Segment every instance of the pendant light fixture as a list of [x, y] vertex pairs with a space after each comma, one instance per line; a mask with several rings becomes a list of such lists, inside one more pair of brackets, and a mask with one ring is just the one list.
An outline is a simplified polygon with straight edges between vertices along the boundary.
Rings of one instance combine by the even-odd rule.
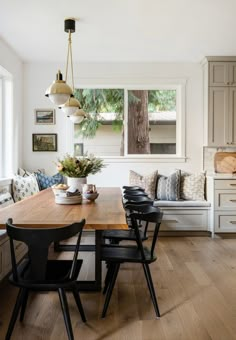
[[[63, 81], [62, 75], [60, 71], [58, 71], [57, 79], [53, 83], [47, 90], [45, 94], [54, 104], [58, 105], [61, 110], [75, 123], [79, 123], [85, 118], [86, 114], [81, 108], [80, 102], [73, 96], [74, 90], [74, 79], [73, 70], [72, 47], [72, 43], [71, 34], [75, 32], [75, 19], [69, 18], [64, 20], [64, 31], [69, 34], [68, 43], [67, 57], [66, 68], [66, 74], [65, 81]], [[70, 67], [72, 83], [72, 88], [66, 84], [67, 80], [68, 72], [69, 67]]]

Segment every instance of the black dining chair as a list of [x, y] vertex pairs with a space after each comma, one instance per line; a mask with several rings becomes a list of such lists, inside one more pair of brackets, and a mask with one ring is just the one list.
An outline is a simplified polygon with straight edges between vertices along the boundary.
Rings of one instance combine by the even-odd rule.
[[[105, 287], [104, 292], [106, 293], [104, 306], [103, 308], [102, 315], [103, 319], [106, 315], [112, 293], [121, 264], [126, 262], [131, 263], [138, 263], [142, 264], [145, 276], [155, 311], [157, 318], [159, 318], [160, 314], [156, 296], [154, 287], [149, 266], [152, 262], [156, 261], [157, 258], [154, 252], [158, 235], [159, 230], [163, 215], [163, 212], [152, 212], [144, 214], [136, 213], [131, 213], [131, 219], [133, 227], [135, 231], [137, 245], [133, 246], [127, 246], [119, 245], [111, 247], [112, 246], [103, 246], [102, 248], [101, 257], [102, 261], [106, 261], [108, 264], [108, 268], [107, 275], [110, 277], [105, 279]], [[140, 234], [140, 230], [138, 222], [140, 220], [144, 222], [151, 222], [155, 224], [154, 232], [153, 234], [151, 246], [150, 248], [144, 246]]]
[[[85, 223], [84, 219], [78, 222], [63, 227], [53, 228], [24, 228], [14, 226], [12, 219], [9, 219], [6, 224], [7, 233], [10, 241], [10, 245], [12, 268], [12, 273], [9, 278], [10, 283], [20, 288], [13, 311], [6, 336], [6, 340], [10, 339], [15, 323], [20, 311], [20, 321], [23, 321], [27, 304], [28, 296], [30, 291], [57, 291], [59, 296], [64, 319], [69, 340], [74, 340], [68, 304], [65, 291], [71, 290], [83, 321], [86, 322], [86, 319], [78, 290], [76, 281], [78, 277], [83, 260], [78, 260], [78, 255], [82, 232]], [[75, 249], [72, 260], [52, 260], [48, 259], [49, 246], [55, 241], [61, 241], [72, 237], [78, 235]], [[21, 241], [25, 243], [28, 247], [28, 258], [24, 259], [18, 266], [16, 263], [16, 257], [14, 247], [14, 240]]]
[[[128, 224], [129, 229], [127, 230], [107, 230], [103, 231], [103, 239], [108, 240], [109, 240], [109, 244], [118, 244], [122, 241], [136, 241], [136, 236], [134, 228], [132, 227], [132, 223]], [[127, 203], [126, 208], [129, 212], [129, 214], [136, 212], [141, 214], [143, 213], [158, 212], [161, 210], [157, 207], [155, 207], [149, 204], [149, 202], [145, 204], [145, 202], [142, 204], [128, 204]], [[142, 240], [142, 241], [147, 240], [148, 236], [147, 238], [148, 221], [144, 224], [144, 227], [140, 220], [139, 222], [140, 232], [140, 236]]]

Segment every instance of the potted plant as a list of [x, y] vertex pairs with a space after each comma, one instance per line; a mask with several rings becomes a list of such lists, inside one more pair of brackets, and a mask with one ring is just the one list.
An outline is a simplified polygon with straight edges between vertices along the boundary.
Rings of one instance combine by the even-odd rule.
[[98, 158], [93, 155], [87, 155], [80, 157], [74, 157], [67, 154], [61, 159], [58, 159], [57, 165], [57, 169], [59, 173], [66, 177], [67, 177], [67, 185], [75, 187], [82, 191], [82, 185], [87, 183], [87, 176], [90, 174], [95, 174], [101, 171], [101, 169], [105, 166], [102, 159]]

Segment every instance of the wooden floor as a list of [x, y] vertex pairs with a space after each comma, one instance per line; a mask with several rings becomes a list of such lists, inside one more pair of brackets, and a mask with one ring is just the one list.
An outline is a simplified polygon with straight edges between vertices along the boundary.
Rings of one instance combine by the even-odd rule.
[[[88, 321], [86, 325], [82, 323], [73, 299], [69, 292], [68, 296], [75, 340], [98, 340], [105, 339], [120, 340], [124, 339], [133, 340], [173, 340], [183, 339], [190, 340], [201, 340], [214, 339], [225, 340], [236, 339], [236, 239], [211, 239], [207, 237], [164, 237], [159, 240], [157, 252], [159, 256], [158, 261], [151, 265], [151, 269], [158, 298], [161, 315], [160, 321], [156, 319], [141, 267], [126, 265], [121, 268], [106, 319], [100, 319], [104, 298], [101, 293], [80, 293]], [[18, 320], [12, 338], [19, 340], [32, 340], [43, 339], [58, 340], [67, 339], [65, 328], [58, 297], [56, 293], [31, 294], [24, 321], [21, 325]], [[16, 295], [17, 289], [5, 283], [0, 290], [0, 339], [4, 339], [7, 326]]]

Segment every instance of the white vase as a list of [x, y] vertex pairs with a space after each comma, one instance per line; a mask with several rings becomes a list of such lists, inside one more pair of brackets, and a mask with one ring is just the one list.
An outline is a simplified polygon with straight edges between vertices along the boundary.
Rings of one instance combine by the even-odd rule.
[[83, 184], [87, 184], [87, 177], [76, 178], [72, 177], [67, 177], [67, 184], [69, 187], [73, 187], [77, 188], [82, 194], [82, 188]]

